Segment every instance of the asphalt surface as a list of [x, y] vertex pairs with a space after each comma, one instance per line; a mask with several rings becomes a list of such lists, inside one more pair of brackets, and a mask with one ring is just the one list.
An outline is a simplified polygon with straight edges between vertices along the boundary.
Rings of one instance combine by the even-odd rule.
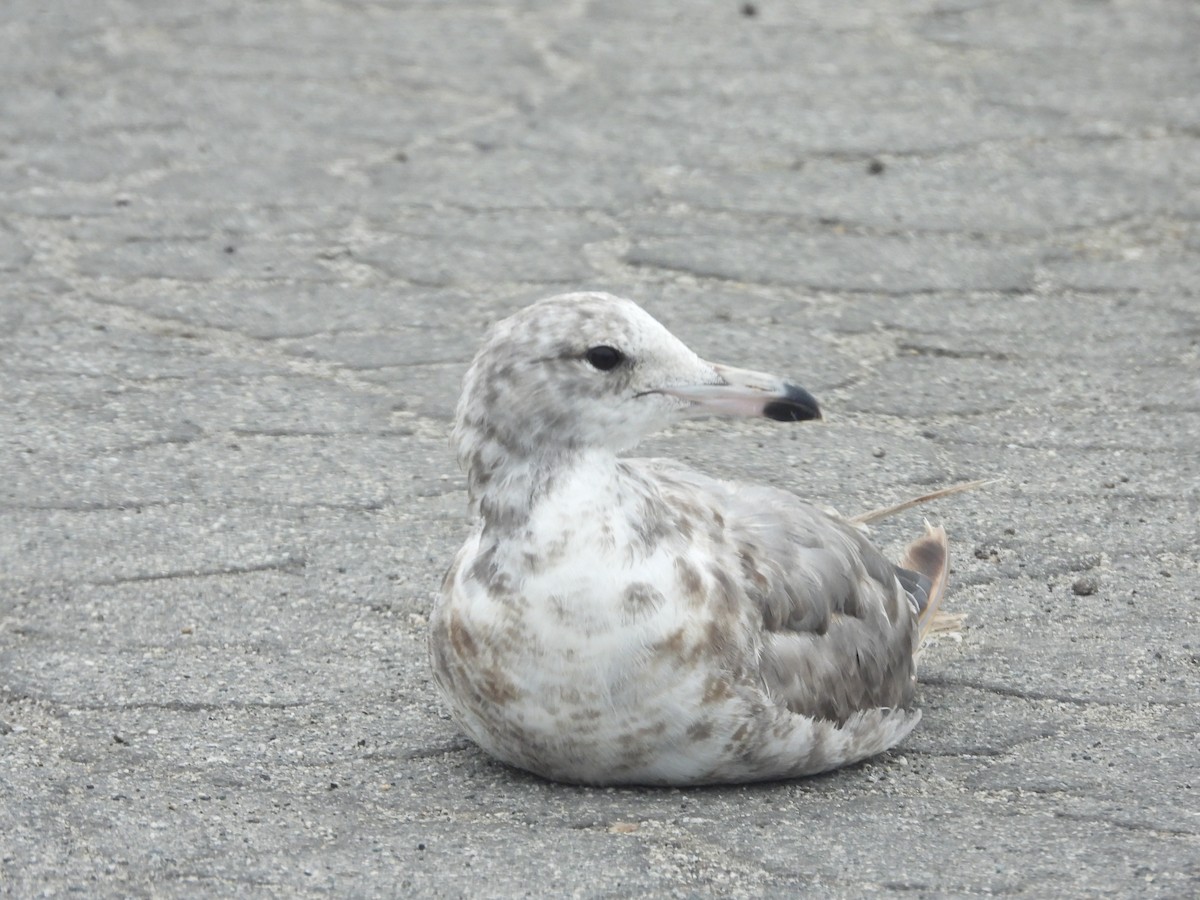
[[[1200, 886], [1200, 5], [1188, 0], [681, 2], [490, 2], [5, 0], [0, 16], [0, 893], [9, 896], [835, 896], [1197, 896]], [[951, 607], [970, 616], [960, 641], [943, 640], [923, 659], [922, 724], [899, 750], [857, 767], [806, 781], [712, 790], [590, 790], [547, 783], [492, 762], [456, 734], [433, 690], [425, 650], [426, 621], [445, 566], [467, 530], [464, 489], [446, 438], [459, 378], [488, 322], [543, 295], [587, 287], [633, 296], [707, 358], [791, 375], [823, 402], [824, 426], [702, 422], [657, 438], [646, 452], [674, 455], [721, 476], [765, 480], [853, 513], [959, 480], [999, 476], [1000, 484], [923, 510], [947, 526], [954, 546]], [[921, 528], [918, 511], [878, 529], [891, 548]]]

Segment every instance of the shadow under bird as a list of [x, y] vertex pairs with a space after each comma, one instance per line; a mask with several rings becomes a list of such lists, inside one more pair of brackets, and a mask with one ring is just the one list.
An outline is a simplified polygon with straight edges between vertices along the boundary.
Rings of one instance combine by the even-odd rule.
[[497, 759], [548, 778], [575, 783], [689, 785], [789, 778], [827, 771], [880, 753], [904, 739], [921, 717], [911, 706], [915, 688], [915, 657], [945, 591], [948, 556], [945, 531], [929, 527], [896, 565], [872, 546], [855, 520], [841, 518], [776, 487], [721, 481], [669, 460], [618, 456], [653, 431], [683, 419], [714, 415], [801, 421], [821, 418], [818, 404], [806, 390], [774, 376], [705, 362], [632, 301], [597, 292], [553, 296], [495, 325], [465, 377], [454, 434], [477, 524], [450, 567], [431, 619], [430, 647], [433, 672], [454, 720], [471, 739]]

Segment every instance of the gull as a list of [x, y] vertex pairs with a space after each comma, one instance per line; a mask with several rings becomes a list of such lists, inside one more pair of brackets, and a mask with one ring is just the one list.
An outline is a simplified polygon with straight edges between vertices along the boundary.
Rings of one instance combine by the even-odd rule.
[[454, 721], [481, 749], [508, 764], [557, 781], [585, 784], [691, 785], [784, 779], [820, 773], [879, 754], [900, 742], [921, 718], [913, 707], [916, 657], [945, 592], [948, 552], [945, 530], [928, 526], [894, 564], [869, 542], [862, 524], [972, 483], [848, 520], [773, 486], [725, 482], [669, 460], [619, 456], [660, 427], [698, 416], [760, 417], [785, 422], [820, 419], [819, 404], [807, 391], [778, 377], [706, 362], [632, 301], [601, 292], [562, 294], [534, 304], [495, 325], [466, 374], [453, 432], [476, 524], [448, 570], [430, 620], [431, 669]]

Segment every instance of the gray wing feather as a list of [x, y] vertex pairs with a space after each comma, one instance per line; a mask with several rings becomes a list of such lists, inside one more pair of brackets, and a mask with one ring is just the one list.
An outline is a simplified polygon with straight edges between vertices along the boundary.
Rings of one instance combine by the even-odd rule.
[[646, 460], [662, 483], [674, 482], [691, 490], [701, 489], [719, 502], [727, 537], [736, 544], [743, 588], [748, 602], [758, 605], [763, 617], [761, 676], [767, 692], [778, 702], [794, 712], [843, 723], [862, 710], [905, 706], [911, 701], [915, 685], [913, 656], [917, 639], [917, 607], [922, 594], [921, 575], [900, 568], [885, 558], [854, 525], [804, 502], [791, 493], [766, 486], [735, 484], [714, 479], [667, 460]]

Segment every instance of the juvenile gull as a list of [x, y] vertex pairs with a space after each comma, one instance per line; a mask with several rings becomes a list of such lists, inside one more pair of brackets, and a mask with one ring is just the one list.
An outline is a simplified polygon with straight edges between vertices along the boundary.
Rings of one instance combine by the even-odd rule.
[[810, 393], [777, 377], [706, 363], [633, 302], [601, 293], [577, 293], [545, 299], [496, 325], [466, 374], [454, 435], [478, 524], [450, 567], [431, 621], [432, 670], [456, 722], [480, 747], [509, 764], [558, 780], [592, 784], [705, 784], [788, 778], [826, 771], [882, 752], [903, 739], [916, 724], [914, 656], [944, 592], [948, 556], [944, 531], [929, 528], [896, 566], [871, 545], [858, 527], [777, 488], [720, 481], [668, 460], [620, 458], [617, 454], [666, 424], [699, 415], [762, 416], [782, 422], [818, 419], [820, 409]]

